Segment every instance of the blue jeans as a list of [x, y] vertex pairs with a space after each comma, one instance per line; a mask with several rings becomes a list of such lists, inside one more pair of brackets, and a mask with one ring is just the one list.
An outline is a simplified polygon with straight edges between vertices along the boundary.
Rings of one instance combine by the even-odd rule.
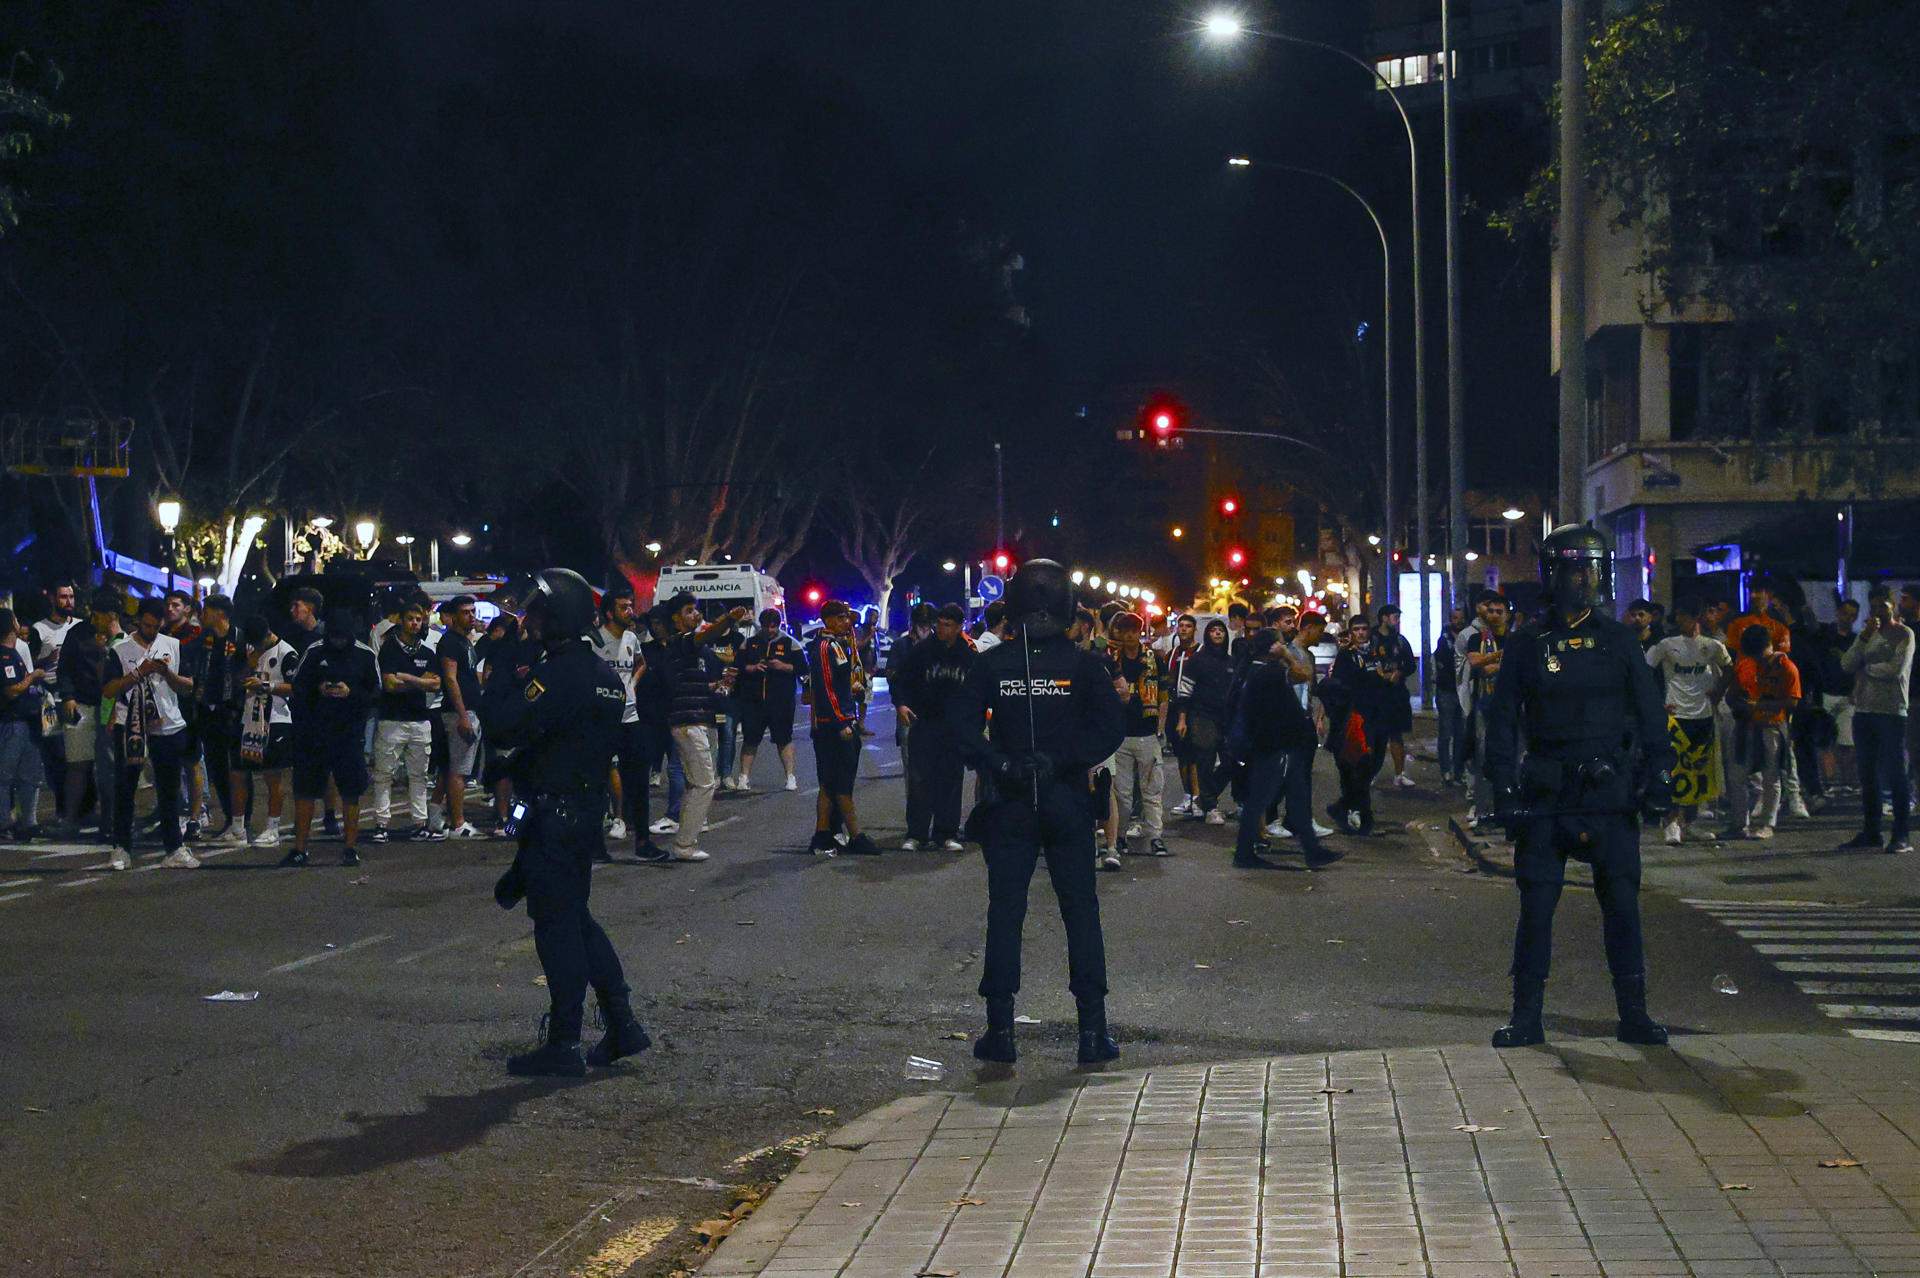
[[40, 791], [46, 781], [36, 725], [20, 720], [0, 721], [0, 802], [6, 805], [0, 809], [0, 824], [11, 818], [17, 805], [20, 813], [17, 829], [31, 830], [38, 825], [37, 811]]
[[722, 721], [718, 724], [717, 775], [723, 780], [733, 776], [737, 749], [739, 718], [733, 707], [729, 705], [723, 712]]
[[1891, 841], [1898, 842], [1909, 838], [1911, 799], [1906, 773], [1905, 744], [1907, 717], [1881, 713], [1855, 712], [1854, 735], [1861, 786], [1865, 833], [1877, 837], [1881, 828], [1883, 791], [1887, 792], [1893, 808]]

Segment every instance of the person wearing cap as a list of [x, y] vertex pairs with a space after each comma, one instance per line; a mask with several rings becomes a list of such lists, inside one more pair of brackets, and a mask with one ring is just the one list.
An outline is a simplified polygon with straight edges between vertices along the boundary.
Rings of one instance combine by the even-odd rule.
[[844, 850], [854, 855], [875, 855], [881, 851], [871, 838], [861, 831], [854, 802], [854, 792], [862, 746], [855, 676], [860, 664], [854, 645], [852, 609], [846, 602], [830, 599], [821, 609], [822, 630], [808, 647], [808, 663], [812, 678], [812, 738], [820, 789], [816, 805], [816, 828], [808, 847], [817, 855], [834, 856], [837, 849], [831, 827], [836, 815], [849, 838]]
[[308, 862], [307, 846], [315, 803], [326, 796], [330, 783], [341, 797], [343, 810], [343, 865], [359, 865], [358, 841], [361, 799], [369, 784], [363, 741], [364, 725], [381, 692], [376, 656], [359, 638], [362, 630], [358, 616], [347, 608], [329, 610], [321, 639], [310, 646], [300, 660], [289, 692], [289, 752], [295, 801], [294, 848], [282, 861], [283, 866], [305, 866]]

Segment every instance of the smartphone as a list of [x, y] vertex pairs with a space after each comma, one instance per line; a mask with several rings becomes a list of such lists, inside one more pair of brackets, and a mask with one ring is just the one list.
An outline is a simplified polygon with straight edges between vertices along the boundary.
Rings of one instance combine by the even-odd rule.
[[525, 800], [515, 799], [510, 806], [508, 816], [503, 828], [503, 834], [509, 838], [517, 837], [530, 807]]

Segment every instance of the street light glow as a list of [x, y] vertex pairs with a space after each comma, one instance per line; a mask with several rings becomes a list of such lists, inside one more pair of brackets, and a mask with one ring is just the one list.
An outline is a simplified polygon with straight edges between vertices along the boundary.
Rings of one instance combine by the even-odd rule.
[[1472, 550], [1467, 550], [1464, 555], [1465, 560], [1470, 563], [1478, 561], [1480, 557], [1479, 552]]
[[1517, 507], [1510, 507], [1502, 511], [1502, 518], [1509, 521], [1517, 521], [1525, 517], [1525, 512]]
[[657, 541], [650, 541], [644, 544], [644, 549], [651, 554], [658, 556], [663, 549], [663, 544]]
[[1175, 539], [1180, 539], [1184, 537], [1184, 528], [1180, 526], [1174, 526], [1171, 530], [1171, 536]]
[[309, 522], [311, 527], [317, 530], [324, 530], [330, 528], [334, 522], [333, 518], [329, 516], [321, 515], [312, 518]]
[[957, 570], [957, 564], [950, 559], [943, 561], [941, 566], [943, 571], [951, 573]]
[[1074, 585], [1082, 585], [1086, 580], [1086, 575], [1083, 571], [1075, 570], [1071, 575], [1070, 579]]
[[1236, 167], [1251, 167], [1252, 163], [1251, 158], [1239, 156], [1229, 157], [1227, 162], [1229, 166]]
[[404, 546], [409, 546], [415, 543], [416, 539], [413, 535], [402, 535], [395, 536], [394, 541], [398, 544]]
[[1143, 601], [1150, 605], [1155, 604], [1157, 597], [1154, 591], [1149, 590], [1141, 591], [1141, 597]]
[[376, 539], [377, 531], [377, 525], [373, 519], [361, 519], [354, 525], [355, 537], [363, 549], [370, 549]]
[[1204, 28], [1207, 35], [1215, 39], [1224, 40], [1236, 38], [1245, 32], [1244, 20], [1237, 14], [1229, 11], [1221, 10], [1213, 13], [1205, 19]]
[[463, 548], [467, 546], [471, 543], [472, 539], [470, 535], [464, 532], [457, 532], [451, 536], [450, 541], [454, 546]]
[[1378, 535], [1369, 535], [1367, 539], [1369, 546], [1378, 547], [1381, 543], [1382, 538]]
[[1089, 576], [1086, 583], [1093, 589], [1097, 590], [1101, 588], [1102, 584], [1102, 578], [1098, 574]]
[[162, 499], [155, 505], [156, 516], [160, 525], [165, 532], [172, 534], [178, 527], [182, 516], [183, 508], [179, 499], [171, 497]]

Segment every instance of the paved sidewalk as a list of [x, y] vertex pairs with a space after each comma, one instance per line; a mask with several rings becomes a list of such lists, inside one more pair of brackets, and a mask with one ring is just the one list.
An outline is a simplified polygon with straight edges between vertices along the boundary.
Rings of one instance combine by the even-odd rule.
[[908, 1096], [835, 1133], [713, 1256], [703, 1274], [762, 1278], [1127, 1275], [1294, 1278], [1583, 1278], [1734, 1278], [1858, 1274], [1920, 1276], [1920, 1050], [1910, 1046], [1800, 1035], [1681, 1038], [1670, 1051], [1586, 1039], [1503, 1054], [1481, 1047], [1345, 1053], [1105, 1074], [1057, 1074], [1045, 1059], [1021, 1066], [1039, 1081], [984, 1083], [965, 1093]]

